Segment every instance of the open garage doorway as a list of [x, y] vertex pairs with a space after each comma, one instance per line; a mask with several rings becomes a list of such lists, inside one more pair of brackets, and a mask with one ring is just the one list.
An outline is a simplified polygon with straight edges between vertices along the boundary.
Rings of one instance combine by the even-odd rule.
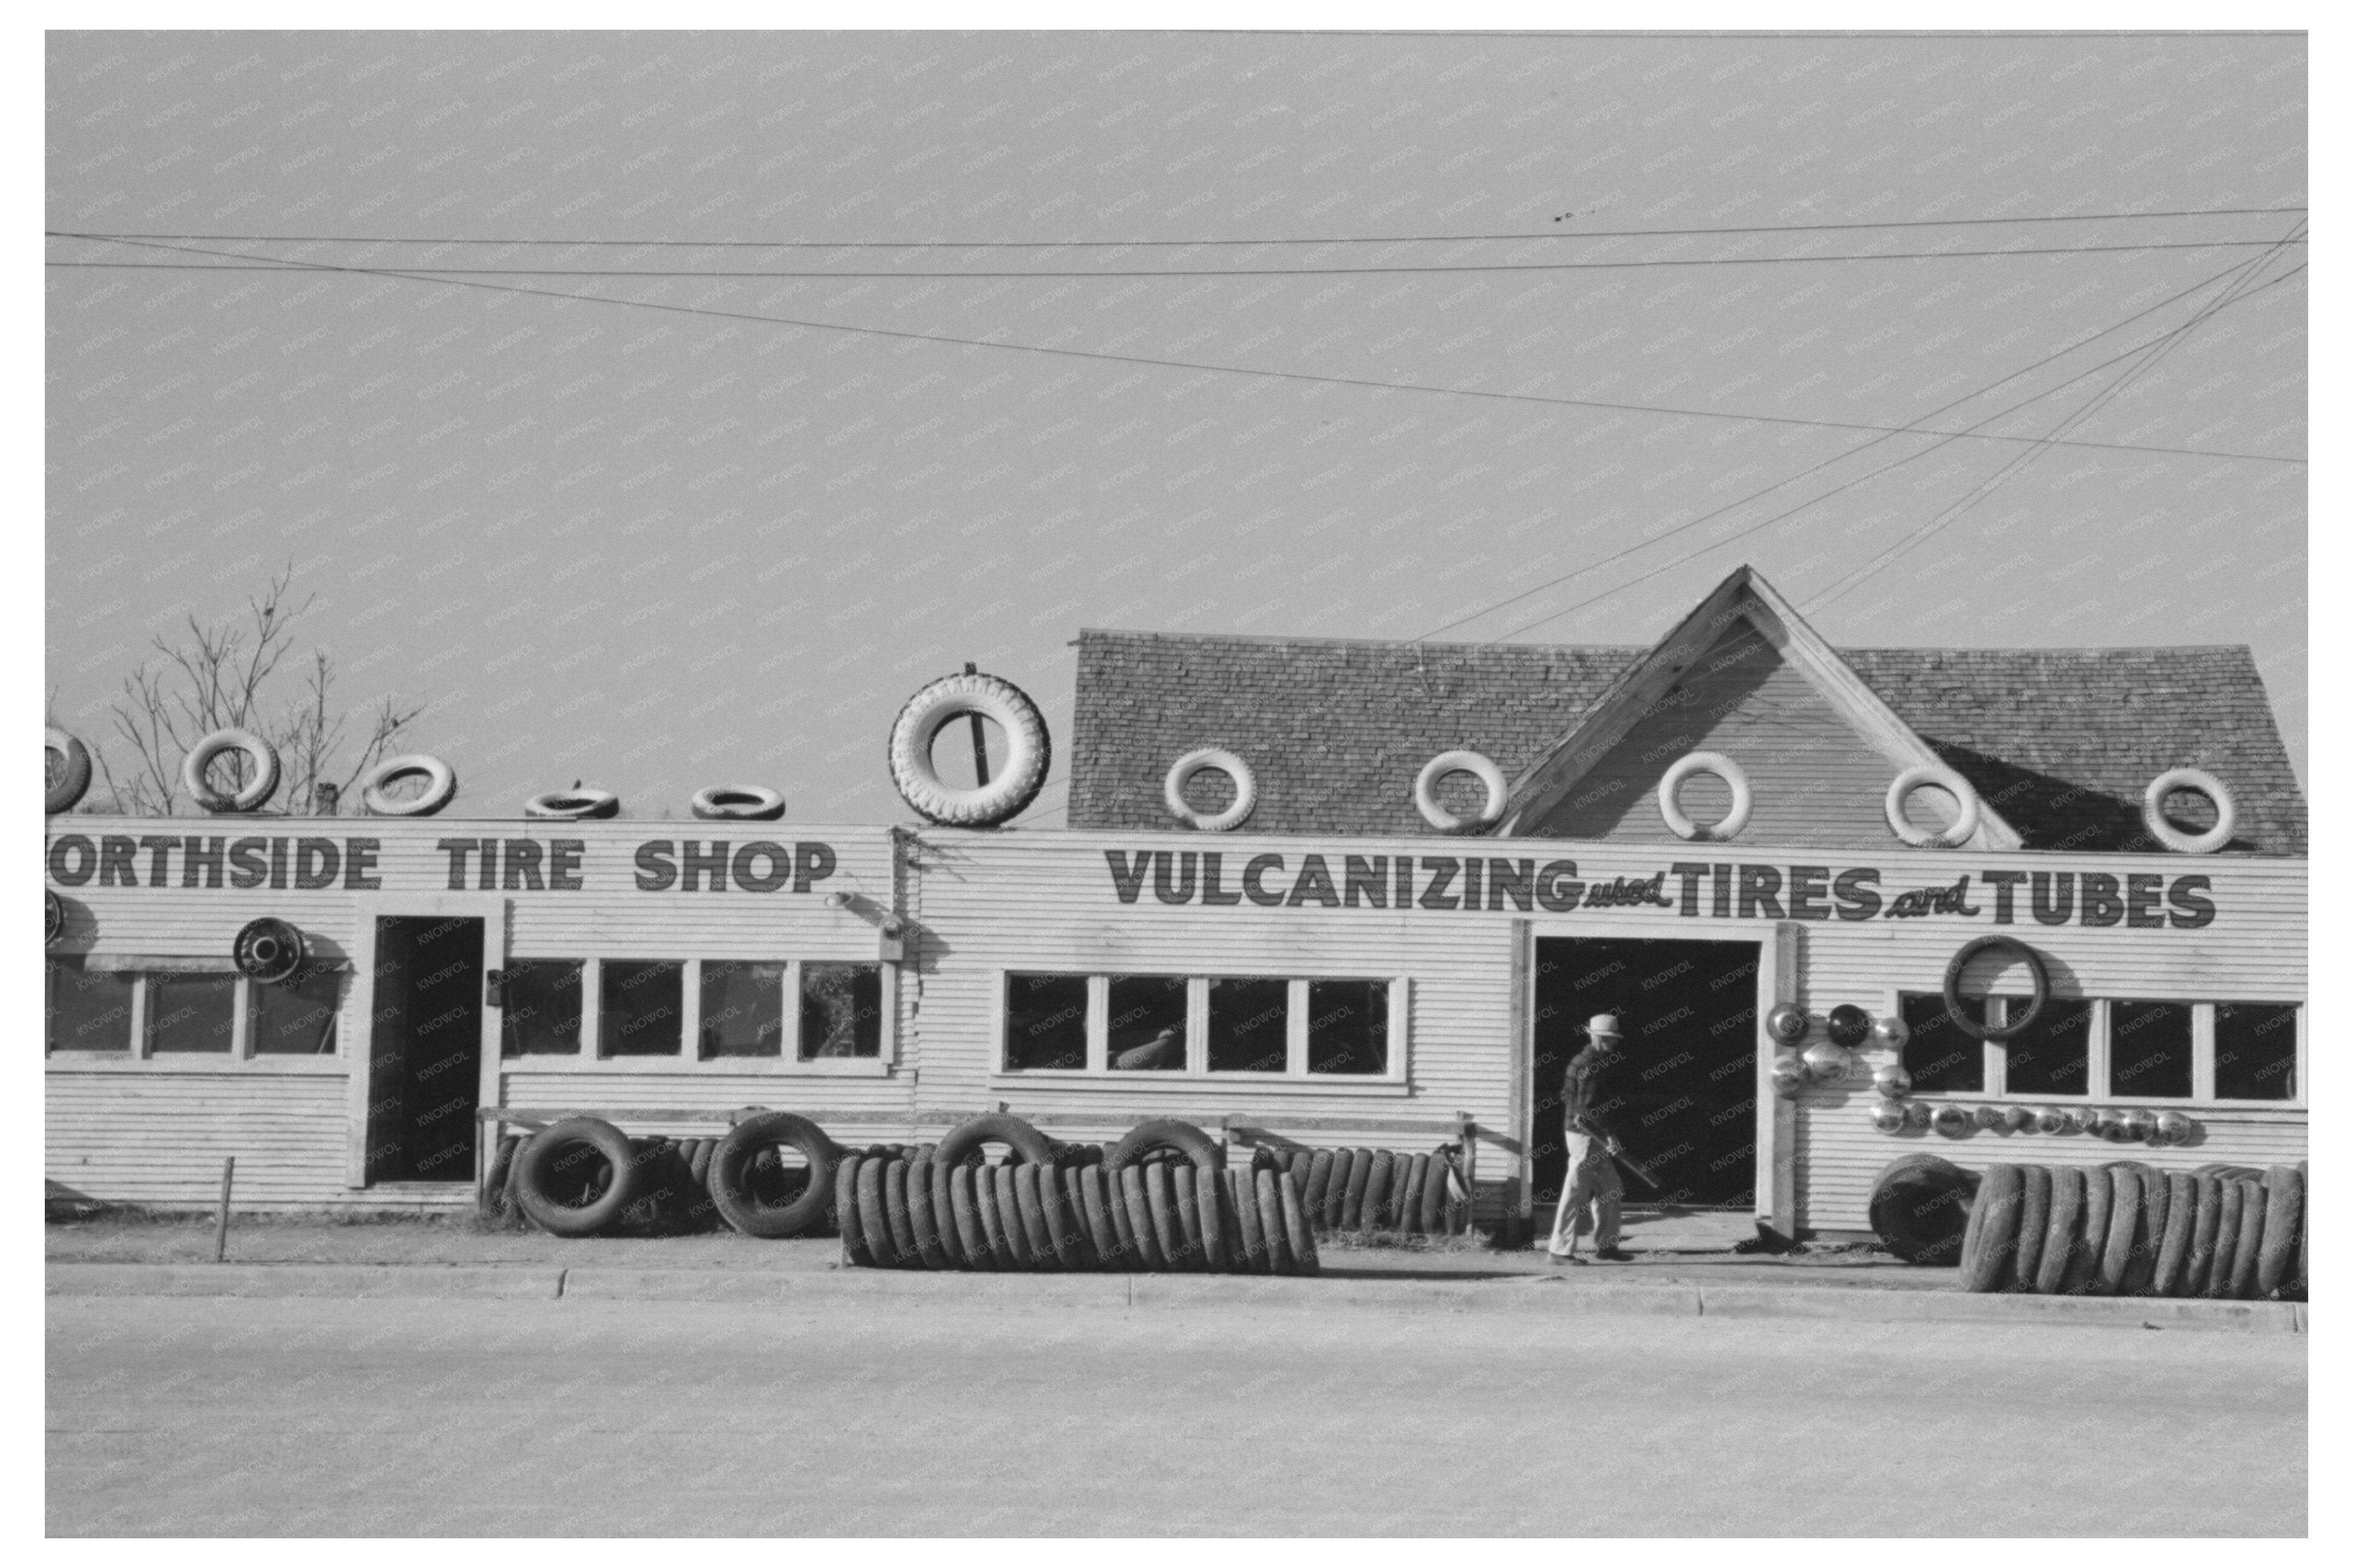
[[371, 1030], [365, 1177], [371, 1182], [472, 1181], [476, 1173], [477, 1116], [481, 1066], [485, 920], [474, 916], [383, 916], [376, 921], [374, 1011]]
[[1629, 1173], [1623, 1180], [1629, 1206], [1750, 1211], [1756, 1195], [1757, 997], [1759, 948], [1757, 943], [1543, 937], [1535, 941], [1531, 1149], [1538, 1223], [1547, 1223], [1567, 1175], [1560, 1096], [1567, 1065], [1586, 1045], [1585, 1024], [1594, 1013], [1615, 1013], [1623, 1036], [1620, 1059], [1602, 1082], [1604, 1114], [1630, 1155], [1659, 1181], [1655, 1193]]

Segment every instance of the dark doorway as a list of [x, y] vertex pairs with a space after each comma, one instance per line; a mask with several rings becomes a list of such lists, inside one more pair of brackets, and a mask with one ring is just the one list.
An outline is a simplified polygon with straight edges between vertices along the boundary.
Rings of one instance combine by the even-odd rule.
[[1755, 1195], [1756, 991], [1759, 949], [1755, 943], [1549, 938], [1535, 941], [1532, 1152], [1535, 1198], [1540, 1206], [1556, 1202], [1567, 1171], [1560, 1099], [1565, 1068], [1586, 1045], [1585, 1024], [1596, 1013], [1615, 1013], [1623, 1037], [1619, 1059], [1601, 1082], [1603, 1112], [1630, 1157], [1650, 1171], [1661, 1185], [1655, 1193], [1630, 1172], [1623, 1179], [1628, 1204], [1748, 1209]]
[[476, 916], [380, 917], [377, 927], [366, 1167], [367, 1180], [375, 1181], [459, 1181], [473, 1180], [481, 1054], [483, 921]]

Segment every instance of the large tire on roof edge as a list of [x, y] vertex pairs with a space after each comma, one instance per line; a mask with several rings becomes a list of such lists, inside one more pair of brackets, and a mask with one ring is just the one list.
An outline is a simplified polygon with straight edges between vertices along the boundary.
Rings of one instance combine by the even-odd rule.
[[2080, 1247], [2085, 1201], [2085, 1185], [2083, 1171], [2070, 1165], [2051, 1170], [2049, 1208], [2042, 1246], [2032, 1278], [2032, 1288], [2041, 1295], [2061, 1294], [2069, 1270]]
[[1222, 1144], [1198, 1126], [1175, 1118], [1160, 1118], [1141, 1122], [1105, 1151], [1103, 1162], [1106, 1171], [1114, 1172], [1137, 1162], [1146, 1150], [1157, 1148], [1181, 1154], [1198, 1170], [1224, 1170], [1227, 1159]]
[[[573, 1238], [593, 1235], [610, 1225], [641, 1195], [642, 1170], [628, 1138], [609, 1123], [595, 1118], [575, 1118], [556, 1123], [536, 1135], [518, 1154], [518, 1192], [522, 1207], [533, 1221], [553, 1234]], [[611, 1172], [600, 1190], [589, 1191], [585, 1202], [569, 1202], [580, 1151], [603, 1159]]]
[[944, 1165], [967, 1163], [983, 1152], [983, 1146], [989, 1141], [1007, 1143], [1017, 1160], [1046, 1165], [1056, 1164], [1058, 1150], [1052, 1140], [1024, 1119], [1008, 1113], [989, 1113], [969, 1118], [950, 1130], [934, 1148], [933, 1160]]
[[1978, 1177], [1936, 1154], [1914, 1153], [1901, 1156], [1883, 1167], [1874, 1181], [1868, 1209], [1872, 1227], [1883, 1247], [1906, 1263], [1932, 1266], [1957, 1266], [1968, 1222], [1971, 1194], [1977, 1190]]
[[2295, 1278], [2296, 1257], [2302, 1236], [2305, 1186], [2303, 1176], [2294, 1166], [2277, 1165], [2269, 1168], [2265, 1179], [2266, 1212], [2257, 1268], [2257, 1297], [2267, 1300], [2288, 1289]]
[[69, 812], [87, 791], [91, 779], [92, 761], [85, 746], [75, 736], [53, 726], [45, 726], [45, 775], [47, 755], [55, 754], [60, 760], [56, 779], [45, 779], [45, 814], [53, 815]]
[[2010, 1275], [2017, 1250], [2022, 1211], [2023, 1173], [2020, 1165], [1999, 1162], [1986, 1168], [1970, 1210], [1960, 1257], [1960, 1289], [1976, 1294], [2000, 1290]]
[[[932, 821], [951, 827], [989, 827], [1015, 817], [1033, 801], [1046, 780], [1051, 759], [1051, 738], [1038, 707], [1021, 689], [997, 676], [976, 673], [946, 676], [927, 683], [910, 697], [893, 722], [886, 754], [895, 787], [910, 807]], [[931, 761], [932, 743], [944, 726], [965, 714], [978, 714], [997, 723], [1008, 750], [991, 782], [968, 789], [951, 788], [940, 779]]]
[[[747, 1118], [732, 1128], [711, 1152], [705, 1183], [721, 1217], [736, 1232], [757, 1237], [775, 1240], [818, 1230], [837, 1200], [835, 1171], [840, 1154], [829, 1137], [815, 1123], [790, 1112], [770, 1111]], [[773, 1208], [759, 1202], [752, 1185], [753, 1161], [761, 1150], [780, 1145], [792, 1147], [801, 1154], [808, 1169], [807, 1185], [799, 1195]]]

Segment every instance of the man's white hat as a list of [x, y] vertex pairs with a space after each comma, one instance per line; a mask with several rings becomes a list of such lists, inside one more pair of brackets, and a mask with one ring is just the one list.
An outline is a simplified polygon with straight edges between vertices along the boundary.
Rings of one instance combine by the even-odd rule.
[[1597, 1042], [1605, 1040], [1614, 1043], [1621, 1039], [1616, 1015], [1610, 1014], [1596, 1014], [1589, 1019], [1587, 1030], [1589, 1038]]

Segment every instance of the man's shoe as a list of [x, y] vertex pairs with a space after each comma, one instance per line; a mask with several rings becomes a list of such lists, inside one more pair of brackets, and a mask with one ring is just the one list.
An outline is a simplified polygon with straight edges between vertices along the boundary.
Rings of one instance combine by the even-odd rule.
[[1615, 1262], [1633, 1261], [1633, 1255], [1621, 1248], [1599, 1249], [1595, 1255], [1599, 1259]]

